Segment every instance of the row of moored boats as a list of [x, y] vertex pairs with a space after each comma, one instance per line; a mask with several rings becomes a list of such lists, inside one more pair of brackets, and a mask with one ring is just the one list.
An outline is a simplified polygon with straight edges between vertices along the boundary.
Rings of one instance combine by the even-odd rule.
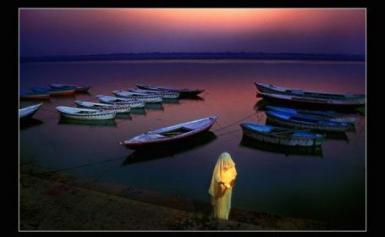
[[[277, 126], [248, 122], [240, 124], [245, 138], [246, 137], [260, 142], [289, 147], [320, 147], [325, 136], [325, 132], [344, 132], [354, 128], [355, 124], [355, 118], [348, 115], [330, 110], [301, 109], [279, 106], [271, 106], [266, 106], [266, 113], [268, 120], [278, 125]], [[83, 108], [58, 107], [59, 112], [67, 116], [75, 116], [76, 118], [91, 119], [107, 119], [112, 110], [114, 114], [119, 111], [121, 112], [132, 105], [139, 106], [132, 101], [140, 101], [139, 98], [148, 97], [148, 102], [153, 103], [158, 103], [155, 98], [165, 99], [166, 97], [182, 92], [161, 87], [138, 87], [138, 88], [125, 91], [114, 91], [115, 97], [98, 95], [97, 97], [101, 103], [81, 101], [75, 101], [77, 105]], [[217, 115], [207, 117], [185, 122], [146, 132], [120, 143], [132, 149], [137, 149], [151, 145], [156, 145], [183, 140], [184, 139], [209, 130], [217, 120]], [[308, 105], [321, 104], [320, 101], [324, 101], [323, 105], [332, 104], [342, 106], [365, 105], [365, 96], [363, 95], [320, 93], [280, 87], [260, 83], [256, 83], [259, 94], [264, 98], [270, 98], [270, 95], [279, 96], [285, 96], [283, 101], [287, 102], [286, 97], [299, 97], [293, 102]], [[196, 95], [199, 90], [186, 90], [184, 91], [190, 95]], [[143, 93], [143, 90], [150, 90], [153, 92]], [[269, 93], [269, 97], [265, 97], [266, 93]], [[131, 99], [137, 96], [138, 99]]]
[[[244, 136], [261, 142], [265, 142], [278, 145], [293, 147], [317, 147], [321, 145], [325, 137], [325, 134], [332, 133], [342, 133], [355, 129], [355, 124], [356, 118], [348, 114], [333, 111], [330, 109], [351, 108], [365, 105], [365, 95], [351, 94], [342, 94], [308, 91], [297, 89], [281, 87], [263, 83], [255, 83], [258, 90], [257, 96], [261, 96], [264, 99], [275, 104], [279, 104], [278, 106], [268, 105], [264, 108], [268, 122], [275, 125], [268, 125], [256, 123], [245, 123], [241, 124]], [[281, 106], [288, 104], [295, 107], [291, 107]], [[314, 108], [322, 108], [315, 111]], [[305, 107], [312, 109], [303, 109]]]
[[105, 120], [114, 119], [118, 113], [129, 113], [133, 109], [143, 109], [146, 104], [161, 103], [168, 100], [176, 100], [182, 97], [188, 97], [195, 96], [204, 91], [197, 89], [193, 90], [187, 89], [179, 89], [160, 87], [154, 87], [146, 85], [137, 85], [137, 88], [130, 88], [126, 90], [116, 90], [112, 91], [113, 96], [107, 95], [97, 95], [96, 98], [100, 101], [96, 102], [79, 100], [74, 100], [77, 107], [59, 106], [57, 107], [57, 111], [59, 111], [63, 117], [74, 119], [91, 120]]

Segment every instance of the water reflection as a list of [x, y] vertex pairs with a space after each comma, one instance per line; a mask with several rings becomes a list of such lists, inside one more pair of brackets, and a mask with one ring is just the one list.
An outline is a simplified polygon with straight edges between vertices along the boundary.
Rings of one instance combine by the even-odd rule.
[[163, 105], [160, 103], [146, 103], [145, 105], [145, 109], [156, 110], [162, 110], [163, 112], [164, 108]]
[[197, 95], [193, 96], [186, 96], [179, 98], [182, 100], [191, 100], [202, 101], [206, 100], [202, 97]]
[[123, 119], [132, 120], [132, 118], [130, 114], [131, 113], [117, 113], [116, 115], [116, 119]]
[[117, 126], [115, 120], [83, 120], [73, 119], [62, 117], [60, 117], [58, 124], [61, 125], [80, 125], [99, 126], [115, 127]]
[[365, 116], [365, 106], [361, 106], [361, 107], [356, 108], [356, 112], [360, 115]]
[[196, 136], [183, 140], [184, 141], [175, 142], [171, 144], [164, 144], [157, 146], [152, 146], [151, 149], [145, 149], [137, 150], [130, 154], [123, 163], [123, 165], [127, 165], [136, 163], [149, 161], [164, 158], [171, 157], [178, 154], [193, 150], [199, 147], [205, 146], [215, 140], [217, 137], [213, 132], [207, 131]]
[[28, 118], [26, 119], [21, 119], [20, 122], [20, 129], [23, 130], [31, 127], [38, 126], [44, 123], [43, 122], [43, 121], [33, 118]]
[[167, 104], [180, 104], [180, 103], [179, 99], [167, 98], [163, 98], [163, 99], [162, 103]]
[[133, 114], [142, 115], [146, 115], [146, 112], [144, 108], [134, 108], [130, 110], [130, 113]]
[[338, 140], [342, 140], [348, 142], [349, 142], [349, 139], [346, 133], [347, 132], [329, 132], [325, 133], [321, 133], [325, 136], [325, 138], [329, 139]]
[[285, 154], [286, 156], [293, 155], [298, 155], [317, 156], [322, 159], [323, 155], [321, 146], [317, 147], [292, 147], [269, 143], [265, 142], [257, 141], [253, 139], [243, 136], [241, 141], [240, 144], [241, 147], [245, 147], [249, 148], [262, 150], [277, 153]]

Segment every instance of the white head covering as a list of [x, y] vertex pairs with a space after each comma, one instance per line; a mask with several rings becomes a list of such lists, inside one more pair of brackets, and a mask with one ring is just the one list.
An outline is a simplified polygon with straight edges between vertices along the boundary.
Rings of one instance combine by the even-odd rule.
[[234, 180], [237, 174], [237, 172], [235, 168], [235, 164], [232, 159], [229, 153], [227, 152], [223, 152], [219, 157], [214, 169], [211, 181], [209, 190], [209, 194], [216, 198], [217, 194], [217, 189], [216, 187], [217, 183], [222, 182], [226, 184], [230, 184], [232, 180]]

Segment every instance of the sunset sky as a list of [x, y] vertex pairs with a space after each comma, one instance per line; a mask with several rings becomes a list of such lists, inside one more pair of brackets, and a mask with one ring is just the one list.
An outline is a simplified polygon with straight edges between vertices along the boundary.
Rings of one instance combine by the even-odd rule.
[[219, 9], [192, 8], [188, 9], [178, 8], [169, 9], [165, 8], [152, 9], [133, 8], [129, 9], [20, 9], [20, 52], [22, 56], [65, 55], [143, 52], [276, 52], [365, 54], [365, 9], [267, 9], [259, 8]]

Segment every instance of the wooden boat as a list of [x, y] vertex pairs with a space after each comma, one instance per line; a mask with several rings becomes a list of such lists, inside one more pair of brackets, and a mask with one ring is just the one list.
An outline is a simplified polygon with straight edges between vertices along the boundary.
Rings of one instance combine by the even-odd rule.
[[24, 120], [25, 119], [32, 118], [32, 116], [36, 113], [43, 103], [39, 103], [39, 104], [29, 106], [19, 109], [19, 118]]
[[349, 93], [343, 94], [331, 93], [311, 91], [305, 91], [307, 90], [288, 88], [275, 86], [270, 84], [262, 83], [256, 83], [255, 84], [258, 90], [263, 93], [282, 95], [290, 96], [294, 98], [300, 98], [317, 101], [319, 102], [323, 101], [324, 103], [343, 104], [361, 105], [365, 104], [365, 95], [361, 94], [353, 94]]
[[286, 107], [272, 106], [268, 105], [267, 104], [266, 109], [270, 111], [274, 111], [289, 114], [296, 116], [305, 116], [318, 120], [325, 120], [334, 122], [338, 122], [347, 123], [354, 128], [356, 119], [355, 117], [350, 117], [344, 114], [331, 111], [308, 110], [295, 109]]
[[129, 113], [131, 108], [130, 105], [126, 104], [116, 105], [112, 104], [98, 103], [80, 100], [74, 100], [75, 104], [79, 107], [93, 109], [103, 110], [114, 111], [117, 113]]
[[86, 93], [92, 87], [88, 86], [79, 85], [63, 84], [50, 84], [49, 86], [54, 89], [75, 89], [75, 92], [82, 93]]
[[117, 96], [120, 97], [132, 99], [134, 99], [145, 102], [146, 103], [161, 103], [162, 101], [162, 97], [159, 95], [153, 95], [149, 94], [132, 92], [121, 90], [114, 90], [112, 93]]
[[73, 88], [68, 88], [56, 89], [52, 88], [38, 87], [33, 87], [32, 90], [33, 92], [40, 93], [47, 93], [51, 96], [65, 96], [72, 95], [75, 93], [75, 89]]
[[156, 145], [173, 142], [179, 141], [198, 134], [203, 132], [209, 130], [217, 120], [217, 116], [211, 116], [209, 117], [203, 118], [174, 125], [154, 130], [149, 131], [134, 137], [121, 143], [121, 144], [126, 146], [132, 149], [137, 149], [149, 146], [150, 145]]
[[349, 107], [355, 107], [360, 106], [365, 103], [365, 99], [364, 98], [346, 99], [338, 99], [324, 98], [308, 97], [291, 95], [279, 94], [263, 92], [259, 92], [259, 95], [263, 97], [265, 99], [272, 101], [294, 104], [304, 105], [311, 106], [325, 106], [330, 108], [331, 107], [335, 108], [342, 107], [348, 108]]
[[20, 94], [20, 99], [23, 100], [48, 100], [50, 99], [50, 95], [48, 93], [36, 92], [30, 91], [32, 92], [24, 92]]
[[91, 120], [103, 120], [114, 119], [116, 115], [116, 111], [107, 111], [91, 109], [78, 108], [72, 107], [63, 106], [59, 106], [55, 108], [57, 109], [57, 111], [64, 117], [72, 119]]
[[344, 132], [349, 130], [350, 126], [348, 123], [340, 122], [335, 122], [327, 120], [319, 120], [314, 118], [310, 116], [300, 115], [296, 115], [288, 113], [273, 111], [266, 111], [266, 113], [268, 120], [281, 125], [293, 127], [301, 129], [307, 129], [323, 131], [330, 132]]
[[272, 126], [255, 123], [242, 123], [240, 125], [243, 131], [243, 135], [252, 139], [262, 142], [272, 143], [284, 146], [297, 147], [313, 147], [320, 146], [323, 141], [323, 135], [314, 133], [308, 131], [302, 130], [298, 130], [281, 127]]
[[173, 156], [187, 152], [207, 145], [214, 141], [217, 137], [212, 131], [206, 131], [199, 134], [199, 136], [193, 136], [188, 139], [187, 143], [185, 139], [178, 142], [166, 143], [162, 143], [158, 149], [138, 149], [128, 155], [126, 159], [124, 160], [123, 165], [128, 165], [136, 163], [153, 161], [153, 160], [173, 157]]
[[152, 95], [157, 95], [162, 97], [162, 99], [178, 99], [180, 97], [180, 93], [176, 92], [160, 91], [148, 90], [133, 88], [128, 89], [129, 92], [134, 92], [147, 94]]
[[129, 105], [131, 109], [138, 108], [144, 108], [145, 104], [143, 101], [139, 101], [135, 99], [131, 99], [116, 97], [112, 96], [99, 95], [95, 96], [98, 98], [100, 102], [109, 104], [120, 105]]
[[196, 96], [204, 91], [203, 89], [190, 89], [184, 88], [182, 89], [167, 87], [153, 86], [149, 85], [137, 84], [136, 86], [140, 89], [148, 90], [161, 91], [171, 92], [175, 92], [179, 93], [181, 97], [192, 97]]

